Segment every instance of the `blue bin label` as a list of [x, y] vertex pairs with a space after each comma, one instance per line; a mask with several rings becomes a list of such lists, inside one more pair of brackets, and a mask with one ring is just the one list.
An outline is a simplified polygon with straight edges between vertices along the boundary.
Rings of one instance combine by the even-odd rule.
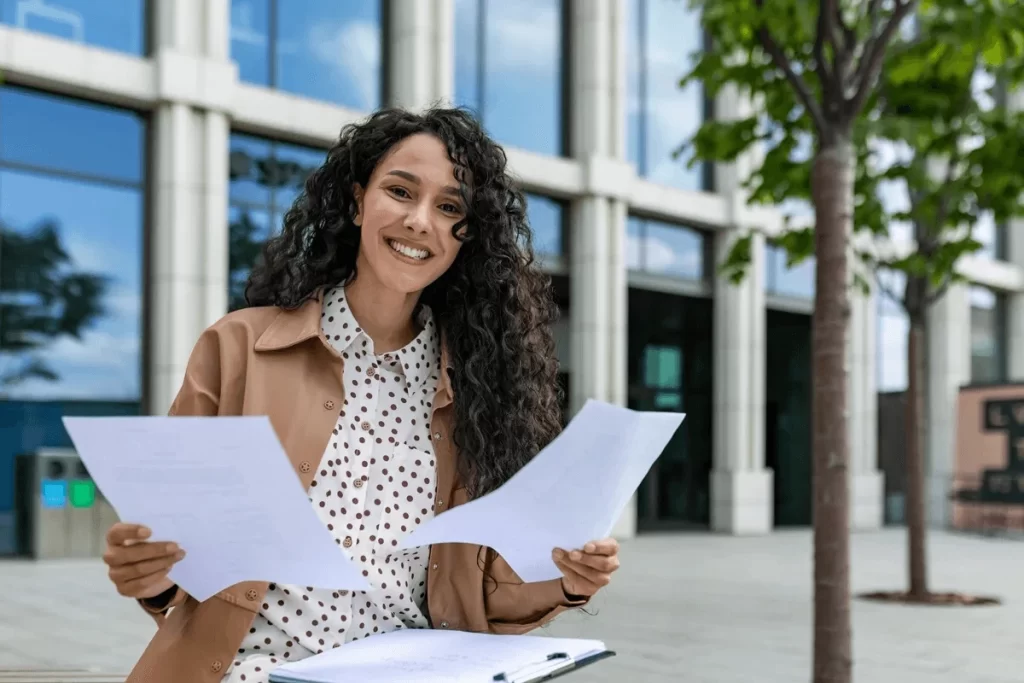
[[43, 508], [58, 509], [66, 507], [67, 501], [67, 482], [63, 480], [43, 480], [41, 484], [41, 494], [42, 504]]

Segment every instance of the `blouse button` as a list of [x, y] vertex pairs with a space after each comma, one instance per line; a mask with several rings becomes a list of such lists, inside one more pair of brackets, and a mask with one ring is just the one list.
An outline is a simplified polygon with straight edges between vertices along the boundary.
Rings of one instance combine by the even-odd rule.
[[375, 373], [375, 368], [372, 366], [368, 368], [367, 367], [366, 374], [368, 377], [373, 377]]
[[311, 469], [310, 463], [306, 461], [302, 461], [299, 466], [299, 468], [302, 473], [308, 473]]
[[368, 431], [372, 428], [369, 422], [364, 422], [360, 424], [362, 431]]
[[349, 591], [347, 590], [342, 590], [340, 591], [339, 592], [340, 596], [345, 597], [348, 595]]
[[250, 601], [255, 601], [258, 596], [257, 591], [253, 589], [248, 589], [245, 594], [246, 599]]
[[364, 485], [364, 481], [361, 479], [357, 479], [354, 483], [355, 488], [360, 488]]
[[222, 661], [216, 660], [211, 663], [210, 668], [212, 672], [216, 673], [221, 671], [222, 667]]
[[333, 410], [335, 406], [335, 404], [333, 400], [328, 400], [323, 403], [325, 410]]
[[343, 546], [346, 548], [350, 548], [353, 544], [353, 540], [351, 536], [346, 536], [344, 540], [343, 541]]

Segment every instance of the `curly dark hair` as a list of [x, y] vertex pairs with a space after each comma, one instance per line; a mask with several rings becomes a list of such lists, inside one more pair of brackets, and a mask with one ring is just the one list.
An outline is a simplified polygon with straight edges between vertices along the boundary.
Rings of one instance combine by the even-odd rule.
[[458, 450], [457, 474], [474, 498], [499, 487], [555, 437], [562, 427], [557, 363], [551, 325], [557, 316], [550, 280], [535, 264], [525, 198], [507, 172], [505, 151], [488, 137], [474, 117], [463, 109], [433, 108], [419, 114], [392, 107], [376, 112], [363, 121], [345, 126], [322, 166], [312, 173], [284, 219], [283, 230], [266, 244], [245, 288], [248, 305], [296, 308], [325, 288], [355, 279], [361, 230], [352, 222], [356, 212], [355, 184], [366, 187], [376, 166], [395, 144], [416, 133], [432, 134], [446, 146], [468, 214], [452, 230], [464, 244], [449, 270], [423, 292], [420, 301], [430, 307], [447, 346], [454, 397], [454, 441]]

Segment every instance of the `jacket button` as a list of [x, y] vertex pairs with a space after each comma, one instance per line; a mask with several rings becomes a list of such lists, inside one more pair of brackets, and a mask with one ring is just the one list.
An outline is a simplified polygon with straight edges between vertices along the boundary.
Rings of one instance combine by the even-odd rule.
[[323, 403], [325, 409], [330, 410], [334, 409], [335, 404], [333, 400], [328, 400]]
[[310, 463], [306, 461], [302, 461], [299, 466], [299, 468], [302, 473], [308, 473], [311, 469]]
[[257, 591], [253, 589], [248, 589], [245, 594], [246, 599], [250, 601], [254, 601], [257, 599], [258, 595]]
[[442, 621], [441, 620], [440, 625], [442, 629], [445, 629], [449, 628], [449, 622], [447, 621]]
[[440, 432], [435, 432], [434, 435], [434, 439], [439, 441], [441, 439], [441, 435]]
[[346, 536], [342, 543], [345, 548], [350, 548], [353, 544], [353, 540], [351, 536]]
[[443, 508], [445, 504], [444, 503], [443, 501], [439, 500], [437, 502], [437, 507], [439, 508]]
[[210, 668], [212, 672], [216, 673], [221, 671], [222, 667], [222, 661], [216, 660], [211, 663]]
[[433, 571], [438, 569], [438, 564], [434, 563], [432, 566]]

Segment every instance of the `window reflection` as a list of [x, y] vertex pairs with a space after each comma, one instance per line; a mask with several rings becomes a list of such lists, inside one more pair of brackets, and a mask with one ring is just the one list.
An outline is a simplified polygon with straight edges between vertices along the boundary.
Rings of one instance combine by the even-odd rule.
[[788, 256], [785, 249], [776, 245], [768, 244], [765, 249], [766, 257], [766, 292], [770, 294], [800, 298], [813, 298], [815, 289], [815, 260], [813, 256], [807, 258], [800, 263], [791, 267], [787, 265]]
[[0, 21], [10, 26], [116, 51], [139, 55], [144, 54], [147, 49], [146, 40], [146, 0], [26, 0], [0, 0]]
[[481, 118], [490, 133], [502, 143], [546, 154], [559, 155], [564, 153], [563, 125], [566, 117], [563, 94], [565, 79], [564, 9], [562, 0], [455, 0], [455, 103], [472, 108]]
[[889, 296], [903, 297], [905, 285], [904, 273], [887, 271], [879, 274], [882, 286], [876, 288], [877, 338], [876, 364], [878, 391], [882, 393], [905, 391], [908, 385], [907, 346], [909, 327], [909, 320], [901, 304]]
[[565, 207], [563, 202], [541, 195], [527, 194], [527, 217], [533, 233], [533, 245], [535, 254], [540, 257], [551, 256], [557, 257], [564, 255], [564, 227]]
[[282, 226], [284, 215], [300, 192], [307, 177], [324, 162], [325, 151], [234, 133], [230, 139], [229, 173], [229, 309], [234, 310], [245, 306], [244, 289], [250, 272], [260, 256], [263, 243]]
[[972, 286], [970, 290], [970, 312], [971, 382], [996, 382], [1004, 380], [1006, 375], [1006, 356], [1005, 337], [1006, 315], [1006, 296], [982, 286]]
[[[142, 154], [143, 120], [136, 115], [69, 100], [60, 101], [23, 90], [0, 88], [0, 555], [13, 550], [10, 524], [13, 501], [13, 457], [39, 448], [71, 446], [60, 421], [63, 415], [139, 414], [141, 395], [143, 221]], [[59, 129], [62, 123], [91, 135], [67, 135]]]
[[685, 159], [672, 159], [672, 151], [692, 137], [704, 120], [706, 107], [703, 89], [698, 83], [681, 90], [678, 86], [679, 80], [690, 68], [692, 53], [702, 49], [704, 39], [699, 14], [688, 7], [688, 3], [675, 0], [629, 0], [629, 36], [627, 66], [628, 83], [627, 110], [629, 159], [636, 165], [640, 174], [656, 182], [689, 190], [710, 189], [705, 164], [687, 168]]
[[382, 104], [382, 33], [381, 2], [374, 0], [359, 2], [325, 2], [319, 0], [231, 0], [231, 57], [238, 62], [240, 80], [274, 88], [310, 98], [331, 102], [359, 110], [374, 110]]
[[629, 269], [693, 280], [702, 280], [705, 276], [705, 239], [703, 233], [688, 227], [630, 216], [627, 223], [626, 261]]

